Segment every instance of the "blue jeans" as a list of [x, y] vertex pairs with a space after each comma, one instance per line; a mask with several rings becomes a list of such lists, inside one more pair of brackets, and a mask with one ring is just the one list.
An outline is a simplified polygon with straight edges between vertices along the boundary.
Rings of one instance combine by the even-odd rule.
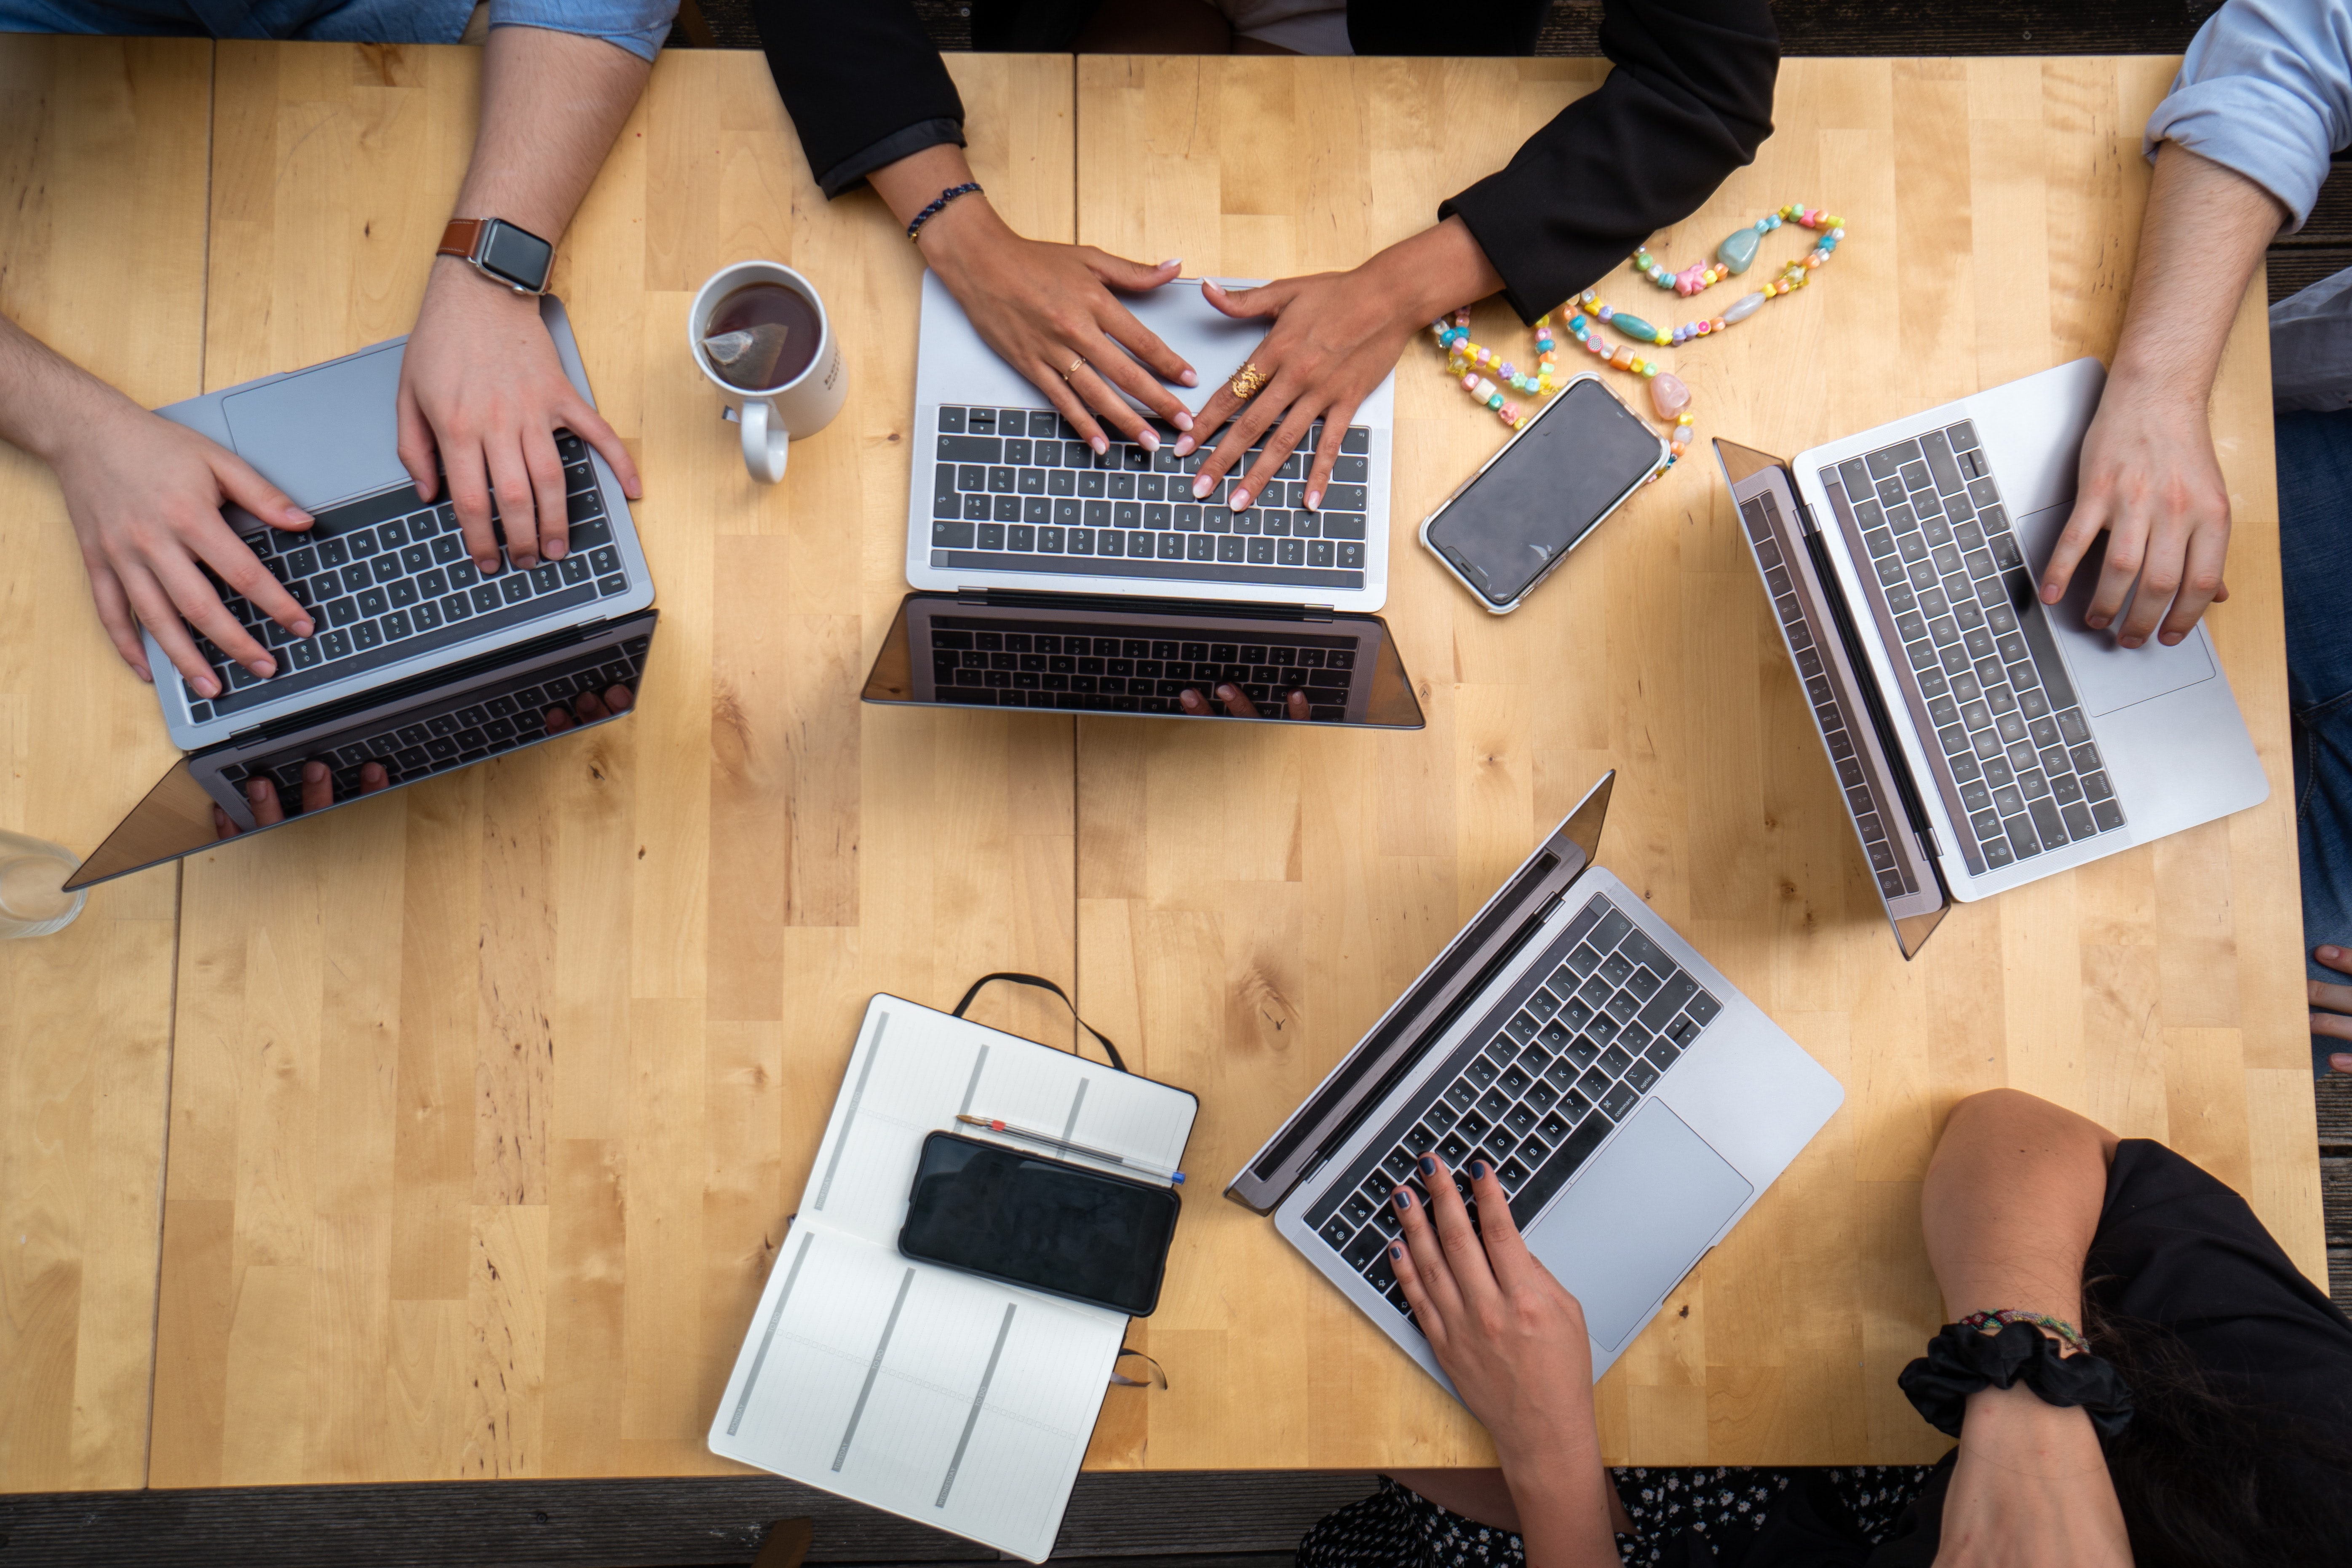
[[[2352, 410], [2326, 413], [2280, 413], [2275, 421], [2285, 627], [2306, 964], [2311, 978], [2344, 984], [2347, 977], [2309, 962], [2309, 950], [2325, 942], [2352, 950]], [[2347, 1045], [2313, 1037], [2315, 1071], [2326, 1071], [2328, 1052]]]

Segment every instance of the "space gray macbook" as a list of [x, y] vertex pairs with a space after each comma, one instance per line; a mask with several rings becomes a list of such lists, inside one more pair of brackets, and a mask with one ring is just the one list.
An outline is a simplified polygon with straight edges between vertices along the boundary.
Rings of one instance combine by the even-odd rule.
[[1433, 1151], [1457, 1174], [1475, 1157], [1492, 1163], [1530, 1249], [1584, 1305], [1596, 1378], [1610, 1367], [1692, 1268], [1756, 1203], [1843, 1103], [1843, 1087], [1594, 858], [1615, 774], [1601, 781], [1229, 1184], [1225, 1195], [1263, 1215], [1381, 1331], [1441, 1383], [1446, 1383], [1391, 1271], [1388, 1247], [1401, 1230], [1391, 1198], [1399, 1185], [1423, 1190], [1418, 1161]]

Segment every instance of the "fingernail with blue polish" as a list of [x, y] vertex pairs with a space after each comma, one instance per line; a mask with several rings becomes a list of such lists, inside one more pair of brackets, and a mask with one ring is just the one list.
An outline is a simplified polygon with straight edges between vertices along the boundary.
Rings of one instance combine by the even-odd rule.
[[1392, 1258], [1401, 1260], [1404, 1255], [1404, 1247], [1401, 1242], [1392, 1242], [1391, 1247], [1391, 1255]]
[[1408, 1188], [1399, 1188], [1393, 1196], [1397, 1207], [1401, 1210], [1411, 1208], [1413, 1201], [1412, 1191]]
[[1433, 1175], [1436, 1169], [1434, 1158], [1424, 1155], [1419, 1161], [1419, 1170], [1424, 1176]]
[[1474, 1159], [1470, 1163], [1470, 1173], [1474, 1180], [1486, 1178], [1488, 1169], [1486, 1162], [1482, 1159]]

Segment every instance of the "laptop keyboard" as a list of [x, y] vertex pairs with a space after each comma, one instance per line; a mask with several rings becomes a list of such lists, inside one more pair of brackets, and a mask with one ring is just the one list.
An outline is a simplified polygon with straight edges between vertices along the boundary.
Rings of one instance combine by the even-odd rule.
[[1351, 426], [1344, 434], [1321, 511], [1304, 508], [1305, 479], [1323, 428], [1318, 423], [1246, 511], [1230, 510], [1231, 475], [1205, 498], [1192, 497], [1190, 481], [1229, 427], [1181, 459], [1173, 455], [1173, 428], [1156, 425], [1162, 443], [1157, 452], [1118, 441], [1097, 456], [1058, 415], [1043, 411], [945, 405], [936, 410], [929, 563], [943, 568], [1347, 589], [1365, 586], [1370, 460], [1370, 428]]
[[1919, 690], [1937, 761], [1957, 802], [1965, 855], [1972, 869], [1998, 868], [2122, 827], [2126, 820], [2061, 657], [1995, 482], [1970, 424], [1963, 422], [1822, 471], [1822, 482], [1840, 486]]
[[1400, 1184], [1426, 1199], [1417, 1161], [1434, 1149], [1469, 1200], [1468, 1162], [1483, 1157], [1495, 1166], [1516, 1223], [1524, 1229], [1721, 1012], [1721, 1004], [1602, 895], [1596, 894], [1476, 1032], [1429, 1081], [1417, 1103], [1398, 1115], [1308, 1215], [1320, 1237], [1401, 1312], [1411, 1315], [1387, 1251], [1401, 1227], [1391, 1196]]
[[617, 684], [637, 690], [650, 638], [637, 636], [615, 647], [585, 651], [573, 662], [518, 675], [507, 681], [471, 688], [440, 710], [398, 714], [398, 724], [380, 729], [370, 723], [341, 734], [310, 738], [296, 750], [223, 768], [221, 777], [239, 786], [258, 773], [274, 779], [281, 805], [289, 817], [299, 811], [302, 769], [312, 759], [331, 763], [338, 801], [359, 793], [361, 768], [371, 760], [384, 766], [391, 784], [398, 784], [470, 763], [546, 738], [545, 712], [584, 693], [599, 696]]
[[1286, 718], [1288, 692], [1305, 690], [1311, 720], [1344, 721], [1360, 648], [1354, 637], [1286, 632], [1251, 643], [1170, 639], [1167, 629], [1026, 620], [1012, 630], [1005, 620], [934, 616], [929, 635], [935, 689], [940, 701], [1066, 710], [1155, 713], [1181, 713], [1179, 693], [1190, 687], [1212, 700], [1214, 684], [1226, 680], [1241, 688], [1265, 718]]
[[184, 684], [196, 723], [247, 710], [304, 689], [510, 627], [565, 614], [626, 591], [629, 584], [583, 442], [568, 431], [559, 431], [555, 446], [565, 466], [571, 546], [565, 558], [524, 571], [513, 569], [499, 531], [501, 571], [486, 579], [473, 564], [450, 504], [421, 505], [409, 485], [323, 511], [310, 530], [297, 533], [268, 530], [241, 538], [296, 600], [312, 611], [317, 631], [311, 638], [297, 638], [241, 596], [222, 590], [225, 605], [278, 661], [277, 676], [258, 678], [199, 634], [196, 646], [222, 684], [221, 695], [207, 701]]

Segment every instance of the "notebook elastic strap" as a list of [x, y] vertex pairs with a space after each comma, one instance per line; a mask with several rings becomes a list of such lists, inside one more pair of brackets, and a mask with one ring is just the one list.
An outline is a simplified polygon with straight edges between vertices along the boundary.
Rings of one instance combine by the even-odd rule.
[[1074, 1021], [1100, 1045], [1111, 1067], [1123, 1073], [1129, 1071], [1117, 1047], [1103, 1035], [1089, 1025], [1077, 1014], [1075, 1004], [1057, 984], [1042, 976], [1011, 972], [998, 972], [985, 974], [972, 984], [951, 1012], [953, 1016], [962, 1018], [983, 987], [992, 982], [1002, 981], [1032, 986], [1050, 992], [1070, 1007]]

